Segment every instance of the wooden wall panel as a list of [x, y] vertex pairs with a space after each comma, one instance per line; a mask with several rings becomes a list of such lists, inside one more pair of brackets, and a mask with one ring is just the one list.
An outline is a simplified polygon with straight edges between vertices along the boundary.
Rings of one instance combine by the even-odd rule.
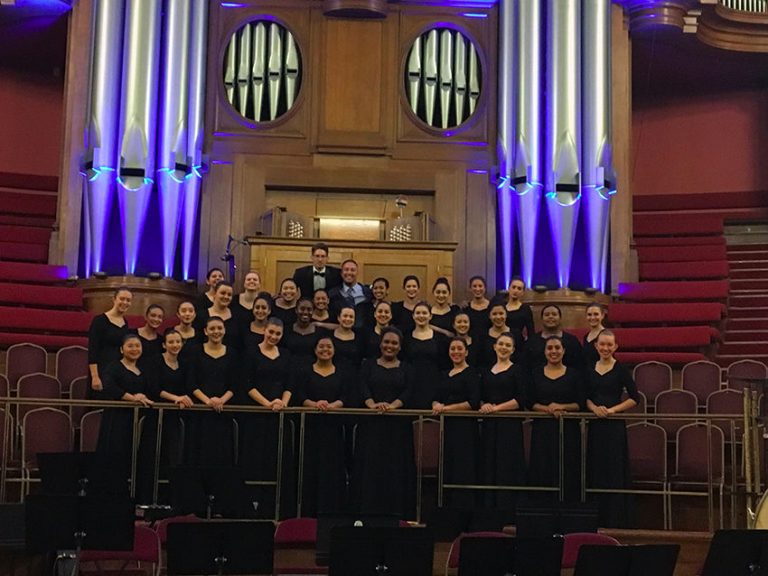
[[315, 94], [318, 116], [317, 144], [319, 148], [330, 147], [376, 149], [385, 150], [390, 144], [391, 139], [389, 105], [392, 99], [392, 80], [394, 53], [391, 38], [393, 34], [393, 20], [354, 20], [323, 18], [319, 24], [320, 28], [318, 53], [320, 61], [315, 60], [318, 70], [318, 87]]

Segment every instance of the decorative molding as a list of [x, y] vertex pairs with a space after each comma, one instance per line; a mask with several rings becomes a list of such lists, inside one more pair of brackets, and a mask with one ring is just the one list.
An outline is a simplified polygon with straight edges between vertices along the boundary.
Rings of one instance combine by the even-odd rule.
[[323, 11], [326, 16], [333, 17], [364, 19], [377, 19], [386, 18], [387, 14], [387, 0], [323, 0]]
[[616, 3], [622, 4], [629, 17], [631, 32], [653, 26], [674, 26], [683, 30], [686, 24], [686, 16], [690, 10], [698, 6], [699, 2], [695, 0], [622, 0]]

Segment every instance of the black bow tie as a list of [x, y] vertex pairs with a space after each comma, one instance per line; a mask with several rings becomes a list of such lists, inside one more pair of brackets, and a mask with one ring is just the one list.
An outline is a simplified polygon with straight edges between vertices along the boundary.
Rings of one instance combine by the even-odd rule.
[[323, 277], [325, 276], [325, 272], [324, 271], [322, 272], [318, 271], [314, 271], [314, 276], [319, 276]]

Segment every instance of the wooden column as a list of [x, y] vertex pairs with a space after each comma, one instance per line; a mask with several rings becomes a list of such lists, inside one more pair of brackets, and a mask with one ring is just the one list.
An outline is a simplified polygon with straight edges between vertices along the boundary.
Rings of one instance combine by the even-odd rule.
[[67, 266], [70, 275], [77, 274], [80, 237], [82, 205], [82, 177], [80, 173], [79, 160], [83, 152], [83, 136], [86, 124], [91, 50], [90, 34], [92, 22], [93, 0], [81, 0], [74, 3], [69, 19], [64, 98], [64, 117], [62, 155], [60, 166], [56, 230], [52, 234], [49, 252], [49, 263]]

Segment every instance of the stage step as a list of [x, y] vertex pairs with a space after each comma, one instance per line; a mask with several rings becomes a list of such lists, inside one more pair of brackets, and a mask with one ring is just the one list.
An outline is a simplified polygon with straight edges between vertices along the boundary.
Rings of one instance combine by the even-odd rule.
[[756, 341], [751, 340], [747, 341], [730, 341], [719, 346], [718, 351], [718, 356], [741, 355], [748, 357], [753, 357], [758, 354], [768, 354], [768, 341]]
[[727, 320], [727, 331], [737, 331], [764, 330], [768, 330], [768, 313], [762, 318], [751, 317], [743, 318], [732, 317]]
[[21, 262], [0, 262], [0, 283], [5, 282], [33, 283], [52, 284], [62, 283], [67, 280], [68, 274], [67, 267], [54, 265], [40, 264]]

